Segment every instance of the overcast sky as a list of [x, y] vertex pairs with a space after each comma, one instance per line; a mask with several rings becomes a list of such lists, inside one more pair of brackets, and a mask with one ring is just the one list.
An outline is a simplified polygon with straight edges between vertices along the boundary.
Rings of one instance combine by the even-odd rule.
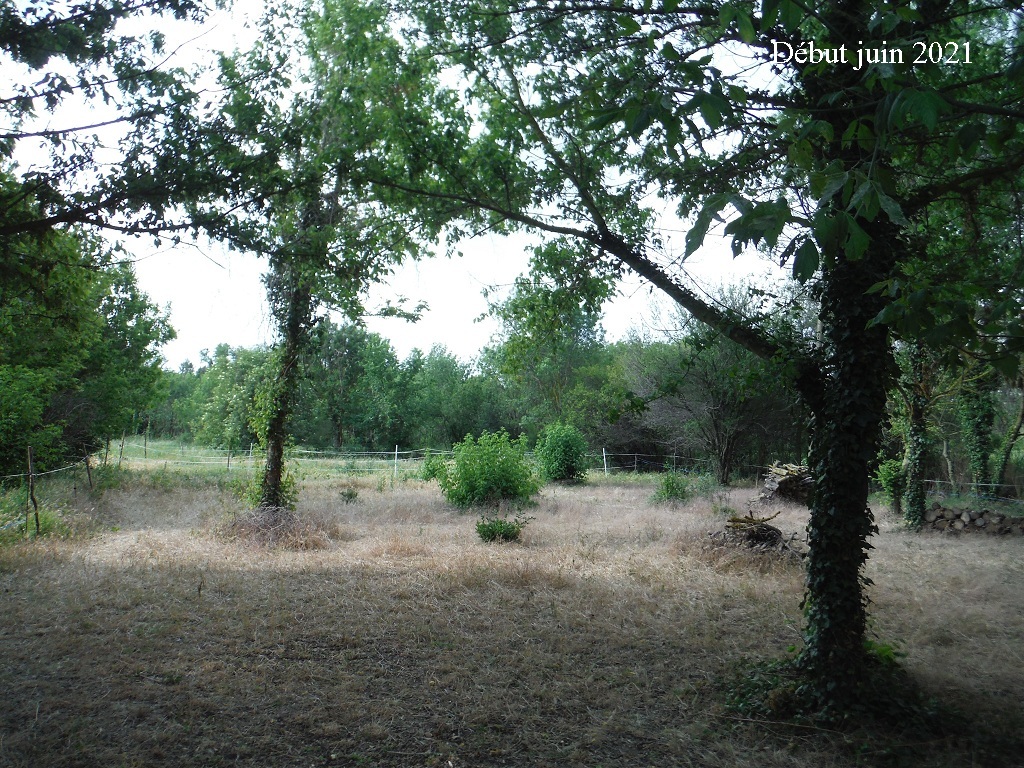
[[[179, 336], [162, 350], [169, 368], [176, 368], [187, 359], [198, 365], [201, 349], [212, 351], [220, 343], [243, 347], [273, 342], [274, 330], [268, 315], [261, 278], [265, 263], [255, 256], [229, 251], [215, 245], [199, 247], [184, 244], [160, 250], [138, 240], [133, 247], [139, 284], [155, 304], [171, 306], [171, 321]], [[433, 258], [405, 265], [386, 283], [374, 289], [369, 304], [376, 307], [399, 296], [407, 297], [411, 305], [424, 300], [430, 307], [416, 324], [396, 319], [368, 318], [367, 327], [389, 339], [401, 359], [416, 347], [426, 352], [435, 344], [441, 344], [465, 361], [473, 359], [499, 328], [493, 319], [475, 322], [488, 308], [481, 291], [490, 285], [505, 289], [529, 266], [523, 240], [484, 235], [463, 245], [463, 258]], [[656, 333], [665, 321], [668, 302], [634, 277], [623, 282], [619, 296], [607, 305], [603, 324], [610, 340], [621, 339], [630, 332]], [[751, 273], [766, 275], [772, 266], [754, 254], [734, 260], [724, 243], [719, 247], [704, 248], [688, 262], [688, 271], [704, 286], [710, 289], [724, 282], [736, 282]]]

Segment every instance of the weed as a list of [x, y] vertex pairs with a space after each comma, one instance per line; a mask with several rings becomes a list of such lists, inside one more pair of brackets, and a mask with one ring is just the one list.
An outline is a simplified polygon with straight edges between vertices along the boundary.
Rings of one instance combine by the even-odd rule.
[[476, 529], [479, 536], [484, 542], [511, 542], [519, 540], [524, 526], [534, 518], [517, 515], [511, 519], [506, 516], [493, 516], [481, 515], [476, 524]]

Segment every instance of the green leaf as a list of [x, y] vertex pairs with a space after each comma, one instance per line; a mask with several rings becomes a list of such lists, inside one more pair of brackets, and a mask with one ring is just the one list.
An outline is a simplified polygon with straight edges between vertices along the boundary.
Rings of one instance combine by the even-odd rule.
[[904, 214], [899, 204], [893, 198], [878, 190], [877, 195], [878, 201], [881, 207], [892, 221], [897, 224], [906, 227], [909, 223]]
[[800, 247], [796, 252], [792, 267], [792, 273], [794, 278], [802, 284], [807, 282], [816, 272], [819, 266], [820, 260], [820, 255], [816, 246], [812, 240], [808, 239]]
[[870, 236], [864, 231], [853, 217], [849, 217], [848, 222], [848, 233], [845, 251], [848, 258], [852, 261], [860, 260], [867, 251], [871, 241]]
[[698, 250], [703, 243], [711, 224], [715, 221], [721, 221], [720, 212], [729, 203], [728, 196], [721, 194], [710, 196], [698, 214], [693, 225], [687, 232], [685, 253], [684, 257], [688, 257]]
[[642, 28], [640, 23], [631, 16], [625, 15], [620, 15], [618, 19], [618, 24], [620, 29], [624, 35], [629, 36], [634, 35], [640, 32]]
[[742, 41], [749, 44], [753, 43], [756, 38], [756, 31], [751, 17], [746, 13], [737, 9], [736, 17], [739, 33]]

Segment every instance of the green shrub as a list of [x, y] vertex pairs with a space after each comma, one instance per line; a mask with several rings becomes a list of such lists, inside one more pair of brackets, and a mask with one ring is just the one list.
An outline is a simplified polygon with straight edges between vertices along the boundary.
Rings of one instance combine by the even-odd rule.
[[656, 502], [684, 502], [688, 500], [694, 495], [695, 489], [690, 478], [681, 472], [670, 471], [662, 474], [659, 485], [652, 498]]
[[532, 518], [523, 517], [518, 515], [511, 520], [506, 516], [499, 517], [482, 515], [476, 525], [476, 529], [481, 539], [485, 542], [511, 542], [519, 539], [523, 528]]
[[421, 478], [426, 481], [435, 479], [439, 479], [446, 473], [447, 465], [447, 460], [445, 454], [428, 452], [424, 460], [421, 473]]
[[454, 446], [454, 459], [446, 464], [437, 479], [448, 502], [460, 507], [479, 506], [496, 506], [503, 501], [526, 505], [541, 487], [526, 457], [524, 439], [511, 440], [505, 430], [495, 433], [484, 432], [477, 441], [470, 435]]
[[901, 500], [906, 489], [907, 479], [902, 460], [897, 459], [890, 459], [880, 463], [876, 472], [876, 479], [882, 487], [893, 509], [899, 514], [901, 510]]
[[586, 479], [588, 460], [587, 461], [588, 446], [582, 433], [574, 426], [561, 423], [554, 423], [546, 427], [540, 435], [535, 453], [542, 472], [547, 480], [571, 483], [580, 483]]

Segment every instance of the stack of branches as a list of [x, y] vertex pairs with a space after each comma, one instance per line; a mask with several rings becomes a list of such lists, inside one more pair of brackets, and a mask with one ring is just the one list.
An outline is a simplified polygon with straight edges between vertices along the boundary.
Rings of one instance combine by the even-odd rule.
[[764, 480], [764, 489], [759, 496], [759, 500], [764, 503], [780, 498], [808, 505], [815, 483], [808, 466], [785, 464], [776, 461], [769, 467]]
[[711, 533], [712, 538], [724, 543], [745, 546], [758, 552], [777, 552], [785, 556], [802, 560], [806, 553], [803, 541], [797, 538], [797, 534], [793, 533], [787, 538], [779, 528], [768, 523], [780, 515], [781, 510], [768, 517], [757, 517], [751, 510], [745, 517], [736, 515], [729, 517], [725, 530]]

